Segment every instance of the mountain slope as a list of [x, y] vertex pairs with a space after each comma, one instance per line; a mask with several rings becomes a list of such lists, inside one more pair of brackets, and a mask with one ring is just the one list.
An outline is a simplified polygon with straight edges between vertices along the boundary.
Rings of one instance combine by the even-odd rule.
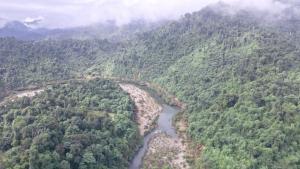
[[59, 40], [75, 39], [76, 40], [90, 40], [109, 39], [114, 41], [118, 41], [134, 37], [136, 33], [145, 32], [153, 29], [168, 21], [163, 21], [155, 23], [149, 22], [142, 20], [137, 20], [130, 23], [120, 26], [118, 26], [112, 21], [104, 23], [100, 23], [87, 26], [68, 28], [63, 29], [63, 28], [52, 29], [44, 28], [32, 28], [27, 26], [23, 23], [19, 21], [15, 21], [7, 22], [4, 27], [0, 28], [0, 37], [5, 38], [11, 37], [15, 38], [19, 40], [31, 40], [38, 41], [50, 39]]
[[123, 169], [127, 168], [130, 160], [139, 142], [139, 134], [137, 126], [133, 119], [133, 110], [134, 106], [127, 94], [122, 91], [118, 84], [109, 81], [97, 80], [83, 82], [78, 82], [74, 81], [70, 83], [51, 86], [43, 92], [32, 98], [25, 97], [1, 107], [0, 114], [0, 168], [11, 169], [15, 168], [26, 169], [39, 169], [43, 168], [52, 169], [69, 169], [100, 168]]
[[[255, 11], [239, 11], [235, 14], [221, 13], [210, 7], [191, 14], [187, 14], [179, 20], [165, 24], [155, 29], [136, 34], [132, 39], [112, 43], [110, 39], [102, 41], [92, 40], [80, 41], [76, 40], [56, 41], [27, 42], [8, 39], [1, 39], [1, 67], [6, 66], [0, 72], [2, 85], [9, 89], [41, 82], [45, 80], [54, 80], [82, 75], [93, 75], [121, 77], [149, 81], [159, 84], [188, 104], [188, 108], [186, 114], [188, 118], [188, 133], [196, 143], [202, 144], [205, 148], [196, 163], [194, 168], [298, 168], [300, 163], [300, 46], [299, 25], [295, 24], [288, 17], [270, 21], [262, 13]], [[40, 64], [36, 69], [30, 68]]]
[[128, 48], [126, 48], [124, 53], [113, 62], [114, 74], [153, 81], [165, 87], [189, 105], [188, 115], [189, 133], [195, 141], [206, 146], [197, 167], [210, 168], [297, 168], [300, 164], [299, 140], [300, 134], [299, 125], [300, 97], [300, 53], [299, 46], [293, 36], [296, 34], [288, 31], [282, 32], [276, 27], [270, 27], [258, 21], [258, 19], [249, 17], [251, 13], [243, 12], [233, 16], [222, 16], [209, 10], [189, 15], [180, 21], [172, 23], [152, 32], [145, 34]]
[[48, 32], [48, 30], [44, 29], [32, 29], [28, 27], [21, 22], [17, 21], [12, 21], [5, 24], [4, 27], [0, 28], [0, 37], [15, 37], [21, 40], [34, 40], [44, 38]]

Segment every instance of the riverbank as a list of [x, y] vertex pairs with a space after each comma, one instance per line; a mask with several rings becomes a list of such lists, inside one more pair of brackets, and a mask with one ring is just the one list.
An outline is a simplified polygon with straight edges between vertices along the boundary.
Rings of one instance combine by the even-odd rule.
[[135, 113], [136, 111], [135, 118], [139, 128], [140, 134], [142, 136], [146, 135], [149, 132], [155, 127], [155, 123], [158, 117], [162, 110], [162, 107], [156, 102], [154, 98], [151, 97], [148, 93], [134, 85], [130, 84], [121, 83], [120, 86], [125, 92], [129, 93], [130, 97], [134, 101], [136, 108]]
[[186, 156], [187, 158], [187, 146], [183, 140], [182, 138], [175, 138], [170, 136], [163, 132], [159, 132], [151, 139], [148, 146], [148, 150], [144, 158], [142, 169], [162, 168], [167, 167], [173, 169], [189, 169], [191, 168], [187, 161]]
[[[181, 134], [177, 135], [175, 129], [172, 125], [172, 121], [173, 117], [179, 110], [175, 108], [170, 111], [174, 113], [171, 116], [167, 115], [167, 119], [159, 124], [158, 123], [160, 115], [165, 114], [165, 106], [162, 106], [158, 100], [160, 96], [164, 101], [166, 97], [169, 98], [168, 103], [173, 103], [170, 105], [175, 105], [181, 107], [181, 110], [184, 110], [184, 104], [180, 103], [174, 96], [168, 95], [165, 90], [162, 94], [158, 92], [164, 90], [162, 89], [156, 91], [157, 87], [155, 88], [150, 88], [151, 84], [142, 84], [126, 83], [123, 81], [116, 79], [115, 82], [120, 84], [120, 87], [129, 94], [131, 98], [134, 102], [136, 107], [136, 121], [139, 126], [140, 135], [145, 136], [149, 138], [147, 142], [143, 142], [147, 145], [141, 148], [146, 151], [139, 154], [142, 154], [140, 162], [144, 168], [150, 168], [158, 166], [167, 166], [172, 169], [182, 168], [187, 169], [191, 168], [188, 162], [191, 155], [189, 146], [186, 138], [186, 125], [184, 130], [179, 130]], [[33, 90], [19, 91], [6, 98], [10, 101], [14, 101], [13, 98], [28, 97], [32, 97], [42, 92], [44, 89], [37, 89]], [[162, 127], [162, 124], [167, 124], [168, 129], [164, 129], [159, 126], [160, 124]], [[63, 81], [59, 81], [54, 84], [62, 83], [66, 83]], [[176, 135], [168, 133], [168, 130], [172, 130], [171, 133], [175, 133]], [[177, 122], [173, 125], [177, 127]], [[153, 90], [153, 93], [152, 93], [148, 90]], [[85, 79], [77, 79], [80, 81]], [[158, 99], [157, 97], [153, 95], [158, 95]], [[151, 133], [148, 136], [147, 133]]]
[[185, 157], [189, 163], [190, 165], [194, 167], [198, 165], [195, 163], [201, 154], [201, 153], [204, 149], [205, 148], [204, 145], [195, 142], [188, 136], [187, 132], [188, 126], [187, 115], [183, 112], [179, 112], [175, 117], [173, 123], [177, 133], [182, 140], [184, 145], [185, 145], [186, 156]]
[[[161, 168], [166, 166], [172, 169], [189, 169], [191, 168], [186, 158], [188, 156], [187, 152], [188, 146], [184, 140], [184, 138], [178, 135], [175, 129], [172, 125], [173, 121], [173, 117], [181, 110], [166, 105], [162, 106], [156, 100], [160, 98], [154, 98], [145, 90], [138, 87], [134, 84], [125, 83], [121, 83], [120, 87], [130, 95], [136, 106], [136, 120], [139, 126], [140, 132], [142, 136], [146, 135], [143, 146], [136, 155], [132, 162], [130, 169], [145, 168], [149, 169], [154, 168]], [[150, 134], [146, 134], [150, 132]]]

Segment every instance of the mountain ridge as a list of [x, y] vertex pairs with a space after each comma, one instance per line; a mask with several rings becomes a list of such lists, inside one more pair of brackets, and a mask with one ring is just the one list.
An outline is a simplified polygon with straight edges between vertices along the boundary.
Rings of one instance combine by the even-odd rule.
[[10, 38], [0, 38], [0, 85], [13, 89], [19, 87], [55, 79], [69, 78], [73, 76], [87, 76], [120, 77], [148, 81], [159, 84], [187, 104], [187, 111], [188, 133], [195, 143], [203, 144], [205, 148], [193, 165], [197, 168], [230, 168], [234, 169], [269, 168], [297, 168], [300, 164], [300, 114], [300, 51], [298, 26], [288, 19], [265, 22], [264, 14], [251, 11], [240, 11], [234, 14], [219, 13], [210, 6], [192, 14], [187, 14], [179, 20], [168, 22], [150, 30], [136, 33], [133, 37], [116, 41], [109, 38], [105, 40], [93, 39], [80, 40], [76, 39], [60, 40], [49, 40], [34, 42], [21, 41]]

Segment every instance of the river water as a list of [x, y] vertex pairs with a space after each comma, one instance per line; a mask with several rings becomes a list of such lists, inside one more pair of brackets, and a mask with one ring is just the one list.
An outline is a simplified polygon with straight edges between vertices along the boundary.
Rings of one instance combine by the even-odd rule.
[[176, 113], [177, 113], [181, 110], [176, 107], [174, 107], [167, 105], [164, 104], [163, 107], [162, 111], [159, 116], [157, 123], [157, 128], [155, 129], [144, 137], [143, 141], [143, 145], [138, 151], [131, 162], [129, 169], [139, 169], [140, 165], [141, 166], [144, 155], [145, 155], [148, 148], [148, 144], [151, 139], [156, 133], [160, 131], [165, 132], [165, 133], [173, 138], [178, 138], [178, 136], [175, 129], [172, 125], [172, 119]]

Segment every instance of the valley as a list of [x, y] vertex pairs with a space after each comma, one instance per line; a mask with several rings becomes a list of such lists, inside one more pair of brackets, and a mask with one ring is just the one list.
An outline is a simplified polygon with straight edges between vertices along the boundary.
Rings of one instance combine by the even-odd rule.
[[132, 169], [146, 168], [147, 169], [168, 167], [174, 169], [189, 169], [190, 167], [187, 161], [186, 157], [188, 156], [187, 151], [187, 146], [184, 142], [183, 138], [179, 137], [173, 125], [174, 116], [180, 111], [178, 107], [172, 107], [164, 104], [162, 105], [150, 95], [146, 92], [134, 85], [130, 84], [120, 84], [121, 88], [129, 94], [135, 103], [136, 107], [136, 120], [139, 126], [139, 129], [142, 136], [144, 135], [143, 144], [133, 159], [131, 164], [129, 168]]
[[[286, 1], [262, 0], [277, 5], [284, 3], [284, 8], [271, 8], [267, 9], [245, 8], [241, 9], [222, 2], [206, 6], [196, 11], [187, 13], [176, 19], [152, 23], [137, 21], [119, 26], [113, 22], [79, 28], [63, 29], [54, 36], [50, 34], [37, 37], [27, 33], [41, 29], [28, 29], [16, 21], [0, 30], [0, 169], [101, 169], [152, 168], [175, 169], [179, 168], [206, 169], [298, 169], [300, 165], [300, 24], [300, 9], [293, 0]], [[14, 33], [16, 28], [20, 34]]]
[[[143, 143], [136, 153], [132, 160], [129, 168], [132, 169], [147, 168], [147, 169], [167, 167], [174, 169], [190, 169], [190, 164], [187, 163], [187, 157], [191, 156], [187, 150], [187, 138], [177, 134], [178, 133], [173, 125], [174, 125], [174, 118], [180, 110], [179, 107], [173, 107], [166, 105], [156, 96], [155, 98], [146, 91], [138, 87], [134, 84], [119, 82], [120, 80], [115, 81], [125, 92], [129, 94], [135, 105], [134, 113], [135, 111], [135, 121], [138, 125], [139, 132], [143, 139]], [[25, 98], [31, 98], [45, 91], [45, 89], [41, 89], [23, 90], [11, 92], [14, 93], [4, 98], [0, 105], [5, 106], [14, 102], [17, 102]], [[46, 84], [49, 91], [51, 89], [53, 84], [60, 85], [68, 85], [68, 81], [59, 81]], [[87, 78], [85, 81], [95, 80], [96, 78]], [[84, 79], [78, 79], [78, 82], [84, 82]], [[73, 79], [74, 82], [77, 81]]]
[[135, 119], [139, 127], [140, 135], [142, 136], [146, 135], [154, 129], [156, 125], [156, 121], [162, 111], [162, 107], [146, 92], [135, 86], [131, 84], [120, 84], [120, 86], [125, 92], [129, 93], [130, 97], [134, 101], [136, 109]]
[[[128, 162], [134, 153], [137, 145], [139, 145], [140, 138], [137, 127], [133, 119], [133, 104], [130, 100], [127, 94], [122, 91], [118, 85], [110, 81], [106, 80], [95, 79], [88, 81], [79, 81], [65, 82], [62, 84], [48, 85], [45, 91], [37, 90], [15, 93], [11, 96], [8, 96], [9, 100], [13, 96], [23, 96], [7, 102], [1, 106], [0, 114], [1, 148], [0, 168], [7, 169], [15, 166], [25, 168], [29, 167], [38, 169], [46, 167], [61, 168], [75, 168], [100, 166], [105, 167], [126, 168]], [[114, 162], [115, 157], [119, 159], [118, 162]], [[86, 159], [97, 159], [101, 161], [94, 160], [90, 161]], [[35, 158], [31, 160], [30, 159], [34, 154]], [[33, 93], [38, 95], [33, 96]]]

